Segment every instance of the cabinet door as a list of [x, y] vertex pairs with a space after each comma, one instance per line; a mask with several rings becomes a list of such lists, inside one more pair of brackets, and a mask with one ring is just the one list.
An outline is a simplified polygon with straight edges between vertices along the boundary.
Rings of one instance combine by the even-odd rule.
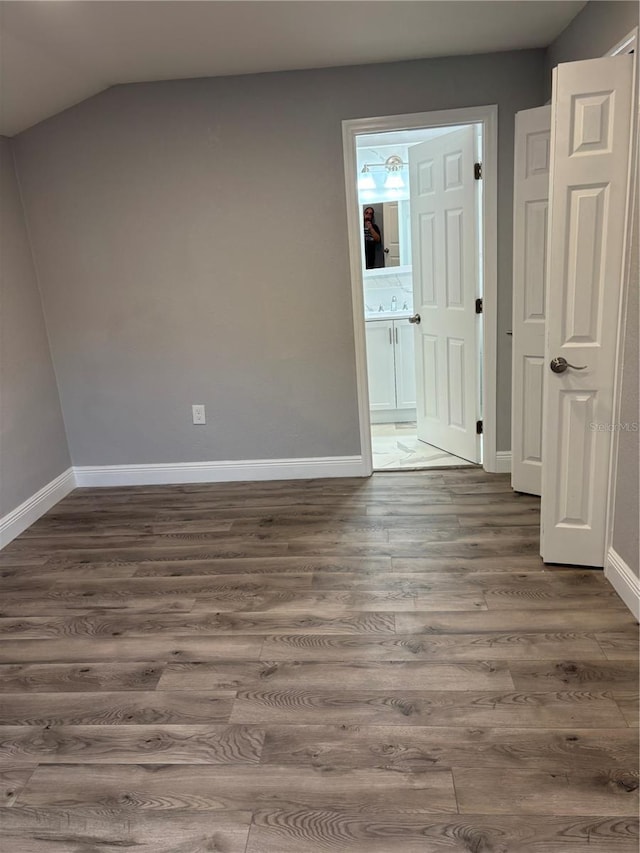
[[366, 326], [367, 361], [370, 409], [374, 411], [390, 410], [395, 408], [395, 379], [393, 333], [393, 321], [368, 321]]
[[414, 342], [414, 326], [407, 320], [394, 321], [395, 361], [396, 391], [396, 408], [401, 409], [416, 409], [416, 388]]

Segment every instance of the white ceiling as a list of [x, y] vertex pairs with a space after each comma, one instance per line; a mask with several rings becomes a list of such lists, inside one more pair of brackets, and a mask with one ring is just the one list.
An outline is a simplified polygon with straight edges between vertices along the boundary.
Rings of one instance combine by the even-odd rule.
[[48, 2], [0, 2], [0, 35], [2, 39], [0, 133], [10, 136], [117, 83], [238, 74], [383, 62], [436, 56], [470, 54], [547, 46], [585, 5], [584, 0], [522, 0], [518, 2], [486, 0], [264, 0], [155, 1], [55, 0]]

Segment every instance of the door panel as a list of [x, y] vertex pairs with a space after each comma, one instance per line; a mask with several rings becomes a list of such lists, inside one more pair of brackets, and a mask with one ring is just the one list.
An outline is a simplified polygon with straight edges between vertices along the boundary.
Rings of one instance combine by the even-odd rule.
[[416, 405], [415, 356], [414, 345], [414, 333], [412, 325], [406, 320], [394, 320], [396, 383], [397, 409], [415, 409]]
[[480, 460], [480, 440], [476, 433], [479, 405], [476, 370], [478, 348], [479, 318], [475, 312], [475, 300], [478, 295], [476, 184], [474, 177], [474, 128], [469, 126], [409, 148], [410, 202], [412, 230], [412, 257], [414, 293], [414, 309], [422, 318], [414, 333], [416, 342], [416, 383], [418, 438], [475, 463]]
[[448, 418], [449, 424], [460, 429], [464, 429], [465, 418], [464, 381], [464, 368], [465, 362], [464, 341], [448, 337], [447, 342], [447, 374], [449, 386], [448, 391], [448, 401], [449, 405]]
[[[627, 55], [559, 65], [554, 74], [549, 245], [549, 267], [542, 468], [542, 527], [541, 550], [544, 561], [599, 566], [604, 564], [607, 486], [611, 447], [614, 377], [622, 282], [632, 102], [632, 56]], [[550, 372], [550, 361], [557, 356], [584, 370], [569, 368], [563, 373]]]
[[543, 380], [547, 250], [551, 107], [545, 106], [516, 114], [514, 173], [514, 239], [512, 403], [512, 486], [517, 491], [541, 495], [543, 393]]
[[[417, 251], [418, 263], [416, 265], [414, 256], [413, 269], [418, 271], [418, 275], [414, 277], [414, 287], [419, 289], [417, 302], [414, 295], [414, 305], [426, 305], [435, 307], [437, 303], [436, 298], [436, 261], [437, 255], [435, 250], [436, 238], [436, 217], [433, 212], [418, 213], [417, 226], [418, 247]], [[410, 220], [414, 221], [413, 212]]]
[[417, 360], [417, 372], [423, 376], [422, 386], [425, 394], [417, 394], [418, 381], [416, 387], [417, 405], [421, 406], [418, 410], [418, 422], [422, 419], [439, 419], [440, 412], [439, 407], [439, 401], [441, 397], [439, 390], [440, 364], [438, 358], [438, 341], [436, 337], [428, 334], [424, 334], [417, 336], [420, 346], [419, 361]]
[[596, 392], [577, 392], [563, 389], [560, 393], [559, 418], [559, 432], [561, 448], [560, 460], [559, 495], [557, 518], [560, 524], [588, 526], [592, 515], [592, 491], [591, 487], [592, 465], [595, 448], [593, 439], [594, 433], [588, 429], [593, 420], [596, 398]]
[[519, 394], [522, 406], [520, 415], [522, 424], [520, 433], [521, 437], [521, 445], [519, 451], [519, 460], [521, 465], [526, 466], [524, 471], [532, 476], [530, 481], [512, 475], [512, 484], [514, 489], [539, 495], [540, 487], [543, 414], [542, 408], [544, 371], [545, 367], [544, 357], [524, 356], [522, 364], [522, 382]]

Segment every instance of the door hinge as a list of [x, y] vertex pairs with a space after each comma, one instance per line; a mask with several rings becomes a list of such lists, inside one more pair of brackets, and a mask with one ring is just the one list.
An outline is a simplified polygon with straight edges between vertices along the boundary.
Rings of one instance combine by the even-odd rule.
[[481, 162], [478, 162], [474, 163], [474, 179], [477, 180], [481, 180], [482, 178], [482, 164]]
[[483, 422], [482, 420], [478, 420], [477, 422], [476, 420], [476, 434], [478, 435], [482, 435], [483, 433]]
[[475, 301], [475, 313], [478, 314], [482, 314], [483, 312], [483, 299], [478, 297]]

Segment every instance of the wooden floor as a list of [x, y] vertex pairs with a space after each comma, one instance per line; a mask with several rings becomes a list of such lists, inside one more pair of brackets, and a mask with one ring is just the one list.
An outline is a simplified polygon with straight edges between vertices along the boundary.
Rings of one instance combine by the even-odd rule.
[[545, 567], [538, 557], [539, 501], [511, 493], [507, 477], [475, 470], [378, 474], [370, 479], [76, 490], [0, 554], [0, 763], [4, 808], [0, 808], [0, 849], [5, 853], [326, 853], [638, 853], [638, 626], [598, 571]]

